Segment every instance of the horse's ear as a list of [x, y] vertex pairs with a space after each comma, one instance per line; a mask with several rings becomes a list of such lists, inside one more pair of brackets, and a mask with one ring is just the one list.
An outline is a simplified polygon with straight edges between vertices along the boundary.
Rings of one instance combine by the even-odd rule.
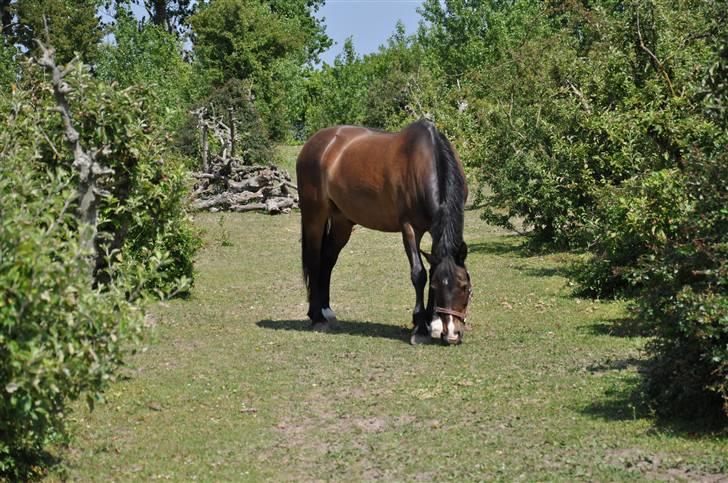
[[420, 252], [424, 257], [427, 260], [428, 264], [432, 266], [433, 262], [432, 261], [432, 255], [422, 250], [420, 250]]
[[467, 257], [468, 252], [468, 248], [466, 242], [462, 241], [460, 244], [457, 255], [457, 263], [464, 266], [465, 261]]

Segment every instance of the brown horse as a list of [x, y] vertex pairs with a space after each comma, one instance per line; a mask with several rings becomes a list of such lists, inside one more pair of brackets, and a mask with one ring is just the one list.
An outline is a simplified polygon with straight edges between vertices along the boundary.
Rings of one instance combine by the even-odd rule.
[[[351, 126], [340, 126], [323, 129], [313, 135], [300, 152], [296, 165], [302, 224], [302, 251], [303, 273], [308, 292], [309, 316], [315, 330], [325, 330], [336, 321], [329, 299], [331, 273], [341, 250], [347, 243], [355, 224], [384, 232], [401, 232], [411, 268], [411, 279], [417, 295], [413, 315], [413, 344], [439, 338], [449, 345], [462, 342], [466, 312], [471, 290], [470, 278], [465, 266], [467, 247], [463, 239], [464, 204], [468, 194], [464, 174], [458, 157], [448, 140], [429, 121], [417, 121], [396, 134]], [[423, 306], [423, 293], [428, 279], [420, 255], [419, 242], [426, 231], [430, 232], [433, 243], [431, 255], [423, 253], [430, 264], [430, 286], [427, 306]]]

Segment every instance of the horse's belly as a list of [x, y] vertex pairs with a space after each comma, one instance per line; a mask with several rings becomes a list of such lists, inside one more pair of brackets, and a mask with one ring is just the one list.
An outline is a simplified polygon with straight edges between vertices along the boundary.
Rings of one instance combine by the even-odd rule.
[[389, 232], [396, 232], [401, 230], [399, 212], [396, 201], [390, 200], [380, 192], [359, 187], [346, 190], [330, 187], [329, 192], [330, 199], [346, 218], [355, 223], [374, 230]]

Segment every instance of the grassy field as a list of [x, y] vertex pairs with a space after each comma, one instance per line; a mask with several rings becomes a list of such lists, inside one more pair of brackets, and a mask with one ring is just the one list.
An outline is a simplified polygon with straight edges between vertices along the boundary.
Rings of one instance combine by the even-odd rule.
[[473, 326], [460, 347], [408, 345], [413, 292], [399, 235], [356, 229], [334, 272], [332, 300], [342, 328], [326, 334], [309, 331], [299, 265], [299, 214], [274, 217], [254, 214], [204, 214], [195, 219], [207, 242], [199, 255], [197, 283], [191, 298], [159, 305], [153, 309], [149, 340], [108, 394], [108, 402], [90, 413], [80, 405], [72, 418], [76, 437], [63, 456], [66, 462], [53, 476], [79, 480], [273, 480], [372, 479], [401, 480], [572, 480], [681, 479], [714, 481], [728, 477], [727, 434], [709, 434], [691, 426], [657, 422], [635, 398], [645, 339], [632, 335], [622, 305], [574, 298], [563, 274], [569, 255], [530, 256], [519, 247], [522, 240], [482, 223], [475, 212], [467, 212], [465, 237], [471, 248], [468, 262], [475, 289], [470, 318]]

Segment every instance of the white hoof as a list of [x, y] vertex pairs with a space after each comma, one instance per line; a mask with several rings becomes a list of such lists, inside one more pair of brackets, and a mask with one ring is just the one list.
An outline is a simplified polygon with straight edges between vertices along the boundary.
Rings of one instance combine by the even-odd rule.
[[430, 342], [430, 339], [428, 335], [424, 334], [413, 333], [410, 341], [412, 345], [418, 345], [428, 343]]
[[440, 339], [443, 331], [443, 326], [442, 322], [439, 318], [435, 318], [437, 319], [432, 320], [430, 326], [430, 337], [434, 339]]
[[335, 315], [334, 311], [330, 308], [326, 308], [322, 310], [322, 314], [326, 320], [330, 323], [336, 323], [337, 321], [336, 315]]

